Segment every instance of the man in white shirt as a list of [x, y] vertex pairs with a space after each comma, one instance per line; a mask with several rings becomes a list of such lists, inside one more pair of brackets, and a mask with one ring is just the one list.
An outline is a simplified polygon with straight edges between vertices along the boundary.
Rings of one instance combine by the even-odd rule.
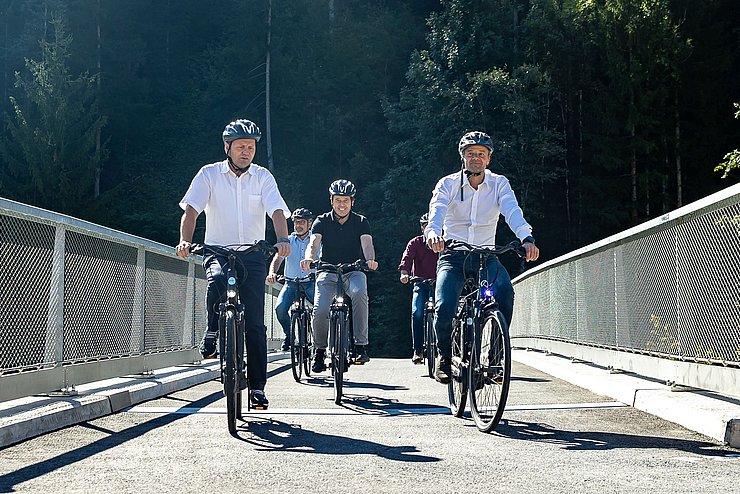
[[[205, 211], [206, 217], [205, 244], [222, 246], [252, 244], [265, 238], [266, 215], [271, 216], [278, 240], [275, 246], [280, 256], [289, 256], [290, 250], [286, 218], [291, 214], [279, 191], [274, 178], [267, 169], [252, 163], [261, 134], [259, 129], [252, 121], [241, 119], [227, 125], [222, 135], [227, 160], [202, 166], [179, 204], [184, 211], [180, 226], [180, 240], [176, 248], [177, 256], [188, 258], [197, 217]], [[240, 299], [245, 309], [245, 334], [248, 351], [248, 366], [246, 374], [251, 390], [250, 400], [255, 408], [266, 408], [269, 403], [264, 393], [267, 375], [266, 327], [264, 323], [264, 309], [266, 268], [264, 254], [258, 250], [238, 256], [237, 274], [241, 283], [239, 289]], [[200, 349], [204, 358], [215, 357], [218, 332], [218, 303], [225, 301], [226, 287], [225, 266], [228, 258], [210, 253], [204, 256], [203, 264], [208, 282], [206, 301], [208, 324]], [[240, 387], [246, 388], [245, 376], [240, 376]]]
[[[508, 179], [486, 169], [490, 162], [493, 145], [491, 138], [483, 132], [475, 131], [464, 134], [459, 143], [458, 150], [462, 160], [462, 169], [439, 180], [433, 192], [429, 208], [429, 223], [424, 232], [430, 249], [440, 254], [437, 266], [437, 280], [435, 294], [435, 331], [437, 335], [439, 355], [436, 362], [435, 379], [446, 385], [450, 380], [451, 325], [466, 276], [476, 273], [478, 266], [478, 255], [458, 250], [445, 250], [444, 239], [460, 240], [475, 246], [494, 246], [499, 215], [503, 215], [510, 228], [521, 241], [526, 252], [526, 261], [535, 261], [539, 256], [539, 250], [535, 245], [531, 227], [524, 218]], [[510, 325], [512, 319], [514, 296], [510, 276], [496, 257], [490, 257], [487, 264], [487, 279], [495, 294], [501, 311]]]

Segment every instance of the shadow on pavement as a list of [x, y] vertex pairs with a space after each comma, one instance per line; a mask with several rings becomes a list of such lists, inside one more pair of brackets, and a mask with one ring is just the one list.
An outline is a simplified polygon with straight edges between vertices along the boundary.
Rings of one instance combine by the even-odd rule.
[[656, 436], [645, 436], [593, 431], [578, 431], [560, 430], [543, 423], [531, 423], [504, 419], [496, 428], [494, 434], [518, 440], [541, 442], [559, 445], [565, 450], [606, 450], [627, 448], [642, 449], [669, 449], [707, 456], [723, 456], [728, 452], [720, 446], [711, 442], [690, 440]]
[[[91, 428], [105, 432], [111, 432], [109, 436], [89, 444], [41, 462], [37, 463], [7, 474], [0, 476], [0, 493], [14, 492], [14, 486], [83, 460], [104, 451], [109, 450], [149, 432], [157, 428], [165, 426], [188, 416], [180, 414], [167, 414], [118, 432], [108, 431], [85, 422], [77, 425]], [[188, 403], [187, 407], [202, 408], [223, 398], [223, 392], [220, 390], [198, 400]]]
[[[238, 431], [237, 435], [240, 440], [256, 446], [258, 451], [292, 451], [300, 453], [335, 455], [346, 455], [355, 454], [374, 455], [391, 460], [407, 462], [438, 462], [441, 458], [421, 455], [416, 447], [411, 445], [392, 446], [365, 440], [320, 433], [303, 428], [298, 425], [272, 420], [250, 421], [247, 429]], [[255, 438], [246, 438], [250, 434]]]

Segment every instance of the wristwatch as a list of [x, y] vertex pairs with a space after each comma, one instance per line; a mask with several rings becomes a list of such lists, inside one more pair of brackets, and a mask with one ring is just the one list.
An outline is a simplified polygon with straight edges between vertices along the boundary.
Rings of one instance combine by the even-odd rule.
[[522, 240], [522, 244], [525, 243], [529, 242], [530, 243], [535, 244], [535, 239], [531, 236], [527, 236], [526, 238]]
[[282, 237], [284, 238], [280, 238], [276, 241], [279, 243], [284, 243], [282, 242], [289, 243], [289, 238], [287, 237]]

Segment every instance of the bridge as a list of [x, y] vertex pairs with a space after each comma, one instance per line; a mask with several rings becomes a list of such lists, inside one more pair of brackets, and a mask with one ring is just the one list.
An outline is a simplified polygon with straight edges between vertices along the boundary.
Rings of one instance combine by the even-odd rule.
[[[502, 490], [529, 492], [534, 485], [557, 492], [603, 489], [620, 492], [653, 489], [664, 479], [674, 492], [704, 490], [687, 468], [701, 468], [702, 476], [711, 475], [711, 490], [737, 489], [740, 439], [740, 248], [740, 186], [735, 186], [647, 223], [537, 267], [515, 279], [517, 298], [512, 332], [516, 365], [512, 394], [503, 423], [492, 436], [477, 433], [469, 420], [452, 419], [446, 408], [446, 390], [405, 361], [379, 359], [351, 370], [348, 406], [333, 406], [329, 379], [320, 375], [301, 385], [292, 381], [285, 354], [277, 350], [282, 333], [271, 316], [268, 321], [271, 376], [267, 387], [273, 406], [268, 413], [248, 415], [235, 440], [226, 432], [222, 398], [213, 364], [199, 362], [196, 346], [204, 326], [204, 275], [195, 262], [175, 258], [170, 247], [15, 202], [0, 199], [0, 285], [2, 289], [0, 372], [0, 492], [66, 485], [66, 490], [89, 490], [91, 479], [120, 490], [142, 490], [141, 475], [165, 491], [243, 486], [276, 490], [277, 485], [337, 491], [342, 486], [383, 491], [440, 489], [465, 491]], [[271, 315], [275, 294], [268, 291], [266, 314]], [[18, 259], [23, 259], [22, 277], [18, 277]]]

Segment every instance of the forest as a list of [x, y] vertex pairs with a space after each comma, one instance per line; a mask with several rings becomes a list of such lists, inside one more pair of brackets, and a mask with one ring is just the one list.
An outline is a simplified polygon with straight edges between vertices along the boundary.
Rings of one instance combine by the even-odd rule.
[[[177, 243], [181, 198], [200, 166], [224, 159], [221, 131], [234, 118], [251, 118], [263, 131], [255, 162], [271, 169], [290, 208], [306, 207], [319, 214], [329, 209], [327, 186], [338, 177], [353, 181], [359, 190], [354, 210], [368, 217], [378, 253], [379, 272], [370, 276], [370, 351], [373, 356], [410, 356], [410, 289], [398, 283], [397, 265], [407, 240], [420, 233], [418, 217], [425, 212], [436, 180], [460, 168], [457, 141], [466, 130], [483, 130], [492, 136], [495, 146], [490, 169], [509, 178], [546, 261], [650, 219], [738, 182], [740, 161], [740, 10], [734, 0], [161, 0], [0, 0], [0, 115], [0, 196], [76, 217], [172, 246]], [[513, 238], [507, 227], [499, 227], [500, 242]]]

